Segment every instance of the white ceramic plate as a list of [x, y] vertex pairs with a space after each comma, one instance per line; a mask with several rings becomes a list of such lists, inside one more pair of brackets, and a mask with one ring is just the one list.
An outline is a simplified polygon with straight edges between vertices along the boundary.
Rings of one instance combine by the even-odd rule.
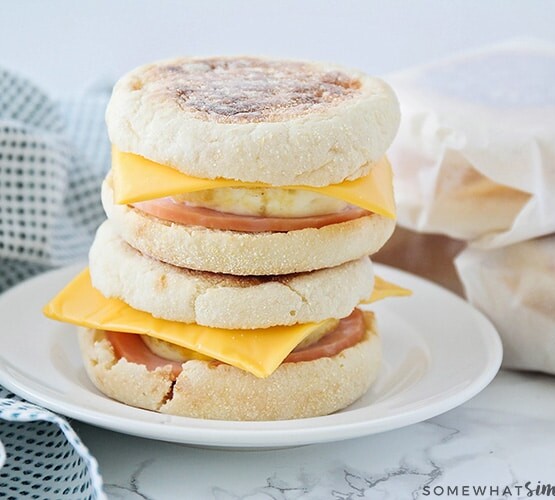
[[123, 405], [104, 396], [89, 381], [82, 365], [74, 327], [48, 320], [42, 316], [41, 309], [81, 268], [74, 266], [47, 273], [19, 285], [0, 297], [0, 317], [2, 321], [0, 332], [0, 383], [10, 390], [31, 401], [70, 417], [112, 430], [153, 439], [207, 446], [247, 448], [290, 446], [347, 439], [394, 429], [424, 420], [447, 411], [463, 403], [479, 392], [493, 379], [499, 368], [502, 356], [501, 344], [495, 329], [485, 317], [457, 296], [425, 280], [389, 267], [376, 265], [376, 272], [384, 278], [414, 290], [413, 297], [386, 300], [371, 307], [376, 313], [383, 341], [384, 361], [379, 377], [368, 393], [356, 403], [342, 411], [325, 417], [273, 422], [236, 422], [205, 420], [164, 415]]

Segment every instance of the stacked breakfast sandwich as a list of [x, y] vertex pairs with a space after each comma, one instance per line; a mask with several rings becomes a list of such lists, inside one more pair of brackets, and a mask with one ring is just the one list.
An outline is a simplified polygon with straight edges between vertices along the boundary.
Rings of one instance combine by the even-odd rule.
[[369, 255], [377, 251], [393, 233], [395, 213], [391, 168], [384, 155], [398, 128], [399, 112], [395, 95], [383, 81], [340, 67], [303, 62], [240, 57], [232, 58], [182, 58], [143, 66], [127, 74], [116, 84], [107, 112], [107, 126], [113, 147], [112, 168], [102, 186], [102, 201], [109, 220], [100, 226], [89, 254], [89, 266], [44, 308], [48, 317], [80, 325], [80, 347], [89, 377], [101, 392], [126, 404], [165, 413], [212, 419], [247, 420], [275, 420], [324, 415], [346, 407], [365, 393], [378, 372], [381, 352], [373, 314], [356, 308], [360, 303], [405, 292], [375, 277]]

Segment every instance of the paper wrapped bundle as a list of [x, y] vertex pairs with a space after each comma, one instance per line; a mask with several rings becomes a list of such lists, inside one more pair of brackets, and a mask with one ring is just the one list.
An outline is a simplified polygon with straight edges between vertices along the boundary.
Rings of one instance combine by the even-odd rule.
[[[400, 97], [402, 119], [400, 130], [389, 155], [396, 168], [396, 193], [400, 225], [418, 232], [443, 234], [469, 244], [458, 259], [458, 271], [469, 300], [485, 312], [496, 324], [504, 341], [506, 366], [538, 370], [555, 373], [555, 355], [547, 354], [555, 338], [555, 291], [546, 281], [555, 279], [555, 246], [551, 239], [519, 245], [507, 250], [491, 251], [555, 233], [555, 50], [555, 46], [529, 41], [515, 41], [461, 55], [423, 67], [413, 69], [388, 77]], [[514, 255], [518, 255], [519, 269], [511, 269], [511, 280], [506, 274]], [[537, 297], [543, 294], [550, 307], [544, 307], [539, 315]], [[541, 281], [529, 277], [543, 274]], [[540, 247], [542, 260], [537, 259]]]
[[555, 374], [555, 235], [519, 243], [505, 248], [488, 251], [469, 249], [457, 258], [456, 263], [469, 300], [485, 311], [497, 326], [503, 336], [504, 344], [504, 365], [509, 368], [537, 370]]

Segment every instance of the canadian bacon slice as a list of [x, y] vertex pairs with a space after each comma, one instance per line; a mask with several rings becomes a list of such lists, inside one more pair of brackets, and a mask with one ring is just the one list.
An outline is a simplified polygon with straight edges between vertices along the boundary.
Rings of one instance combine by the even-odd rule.
[[166, 359], [159, 356], [150, 351], [141, 338], [141, 335], [129, 333], [105, 331], [108, 340], [111, 344], [117, 358], [123, 358], [130, 362], [144, 365], [149, 371], [153, 371], [158, 368], [169, 366], [171, 367], [172, 378], [176, 379], [182, 370], [182, 363]]
[[362, 340], [366, 332], [366, 328], [363, 314], [359, 309], [355, 309], [351, 315], [341, 320], [337, 328], [332, 331], [313, 344], [292, 352], [285, 358], [284, 363], [289, 362], [293, 362], [312, 361], [324, 357], [332, 357], [344, 350], [355, 345]]
[[371, 212], [361, 208], [353, 206], [339, 212], [314, 216], [288, 218], [282, 217], [268, 217], [239, 215], [210, 209], [203, 207], [190, 206], [184, 203], [175, 202], [171, 197], [134, 203], [133, 207], [145, 213], [166, 221], [184, 225], [200, 226], [212, 229], [248, 232], [285, 232], [309, 228], [320, 228], [328, 225], [341, 223], [371, 214]]

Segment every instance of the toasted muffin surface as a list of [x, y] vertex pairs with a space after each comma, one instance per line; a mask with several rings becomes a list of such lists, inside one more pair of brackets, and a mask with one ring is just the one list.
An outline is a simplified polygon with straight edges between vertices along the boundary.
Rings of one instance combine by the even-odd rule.
[[142, 66], [125, 75], [115, 86], [106, 114], [108, 130], [111, 141], [120, 150], [137, 154], [197, 177], [210, 178], [220, 177], [278, 185], [304, 185], [323, 186], [362, 176], [382, 157], [397, 131], [400, 117], [397, 99], [388, 85], [380, 79], [370, 77], [360, 72], [326, 64], [247, 57], [181, 58]]

